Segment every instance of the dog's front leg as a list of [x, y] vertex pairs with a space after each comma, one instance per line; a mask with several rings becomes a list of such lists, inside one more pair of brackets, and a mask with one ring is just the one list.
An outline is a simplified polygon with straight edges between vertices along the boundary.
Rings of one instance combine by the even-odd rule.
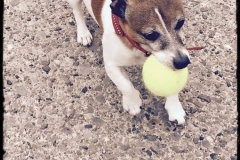
[[186, 114], [184, 110], [183, 109], [178, 97], [178, 94], [173, 94], [175, 95], [169, 96], [166, 98], [165, 108], [167, 111], [169, 116], [169, 120], [172, 121], [178, 120], [178, 124], [183, 124], [185, 123], [185, 119], [184, 118]]
[[142, 103], [142, 100], [141, 100], [139, 91], [135, 89], [133, 85], [128, 78], [127, 75], [123, 69], [118, 66], [117, 66], [114, 64], [109, 63], [105, 63], [105, 68], [107, 73], [110, 78], [115, 84], [122, 93], [123, 95], [123, 99], [122, 101], [123, 107], [127, 112], [128, 110], [130, 114], [135, 115], [141, 112], [140, 107]]

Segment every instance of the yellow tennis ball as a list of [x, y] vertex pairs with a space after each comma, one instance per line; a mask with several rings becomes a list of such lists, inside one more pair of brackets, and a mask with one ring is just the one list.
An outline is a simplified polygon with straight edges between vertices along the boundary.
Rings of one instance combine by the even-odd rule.
[[159, 62], [155, 57], [156, 56], [150, 55], [152, 56], [148, 57], [143, 66], [142, 73], [143, 80], [145, 85], [147, 89], [155, 95], [160, 96], [166, 97], [172, 95], [181, 91], [185, 86], [187, 82], [188, 76], [188, 69], [187, 67], [183, 69], [178, 70], [174, 70], [160, 63]]

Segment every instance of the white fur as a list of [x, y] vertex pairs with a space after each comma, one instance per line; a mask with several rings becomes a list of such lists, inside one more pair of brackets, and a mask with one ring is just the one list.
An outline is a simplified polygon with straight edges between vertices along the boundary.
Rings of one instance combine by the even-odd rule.
[[[102, 39], [103, 49], [103, 53], [105, 68], [107, 74], [117, 87], [123, 94], [123, 98], [122, 102], [123, 104], [123, 108], [131, 114], [134, 115], [138, 114], [140, 111], [140, 107], [142, 104], [139, 91], [135, 89], [133, 85], [130, 81], [122, 67], [126, 66], [139, 65], [143, 65], [146, 58], [142, 52], [136, 49], [131, 50], [124, 45], [119, 38], [115, 33], [112, 23], [110, 4], [112, 0], [106, 0], [102, 10], [102, 22], [104, 27], [104, 31]], [[67, 0], [73, 8], [73, 10], [77, 24], [78, 32], [78, 41], [84, 45], [89, 44], [92, 39], [91, 35], [86, 26], [84, 20], [80, 4], [83, 0]], [[169, 120], [177, 120], [180, 124], [185, 122], [184, 117], [185, 113], [178, 99], [178, 94], [174, 95], [166, 98], [166, 103], [165, 107], [169, 115]], [[160, 53], [156, 53], [153, 55], [158, 56], [158, 60], [165, 62], [172, 60], [172, 57], [166, 56], [160, 56]], [[84, 0], [84, 2], [91, 15], [94, 17], [91, 7], [91, 0]]]
[[159, 12], [157, 8], [154, 9], [154, 10], [158, 16], [163, 27], [169, 38], [170, 40], [171, 38], [170, 33], [168, 31], [164, 22], [162, 18], [162, 16]]

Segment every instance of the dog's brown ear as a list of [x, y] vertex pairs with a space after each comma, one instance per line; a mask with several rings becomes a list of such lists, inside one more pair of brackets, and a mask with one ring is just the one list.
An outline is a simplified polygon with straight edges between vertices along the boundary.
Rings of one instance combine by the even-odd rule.
[[112, 4], [111, 2], [110, 6], [112, 10], [112, 13], [119, 17], [119, 18], [124, 19], [125, 19], [125, 13], [126, 7], [127, 5], [126, 0], [112, 0]]

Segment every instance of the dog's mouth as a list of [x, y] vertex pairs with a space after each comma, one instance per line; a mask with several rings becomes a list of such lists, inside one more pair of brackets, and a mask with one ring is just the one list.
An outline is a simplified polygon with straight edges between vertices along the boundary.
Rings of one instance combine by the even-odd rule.
[[184, 49], [175, 52], [175, 53], [168, 50], [166, 50], [158, 52], [153, 52], [153, 55], [157, 58], [159, 62], [175, 70], [186, 68], [189, 64], [191, 64], [190, 56], [188, 55], [188, 51], [195, 51], [203, 49], [205, 47], [199, 46], [195, 46], [197, 47], [188, 47]]

